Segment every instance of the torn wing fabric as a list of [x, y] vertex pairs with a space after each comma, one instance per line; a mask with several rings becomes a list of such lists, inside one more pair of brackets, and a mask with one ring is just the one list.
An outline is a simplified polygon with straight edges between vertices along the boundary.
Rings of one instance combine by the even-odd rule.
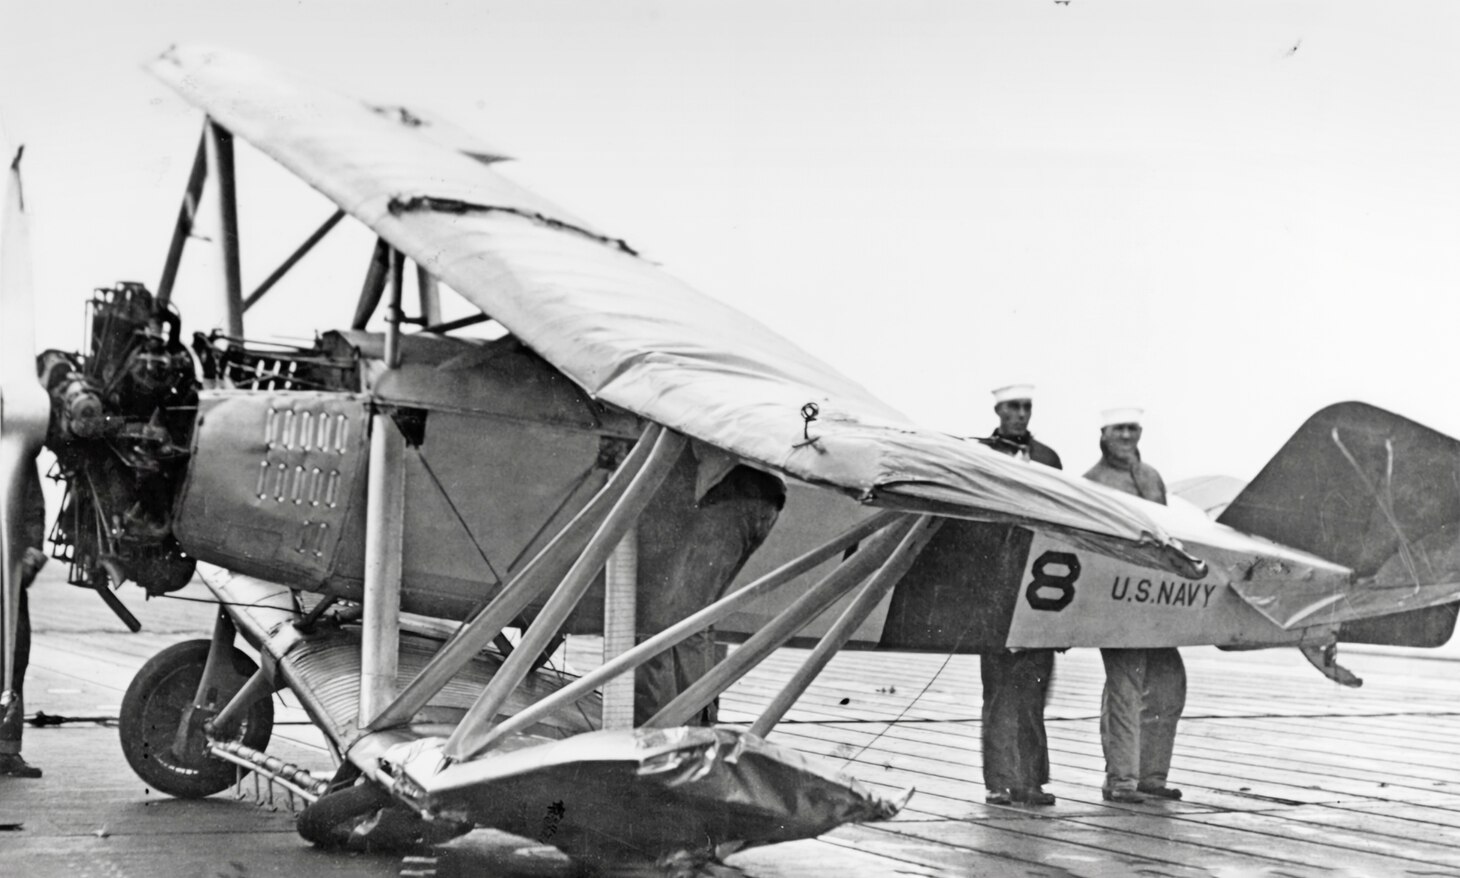
[[179, 46], [152, 63], [151, 70], [223, 126], [280, 162], [476, 305], [596, 397], [773, 470], [852, 493], [864, 500], [971, 517], [1000, 516], [1160, 546], [1169, 537], [1142, 505], [1064, 474], [1004, 457], [973, 443], [921, 428], [844, 376], [748, 316], [696, 291], [635, 254], [631, 247], [506, 179], [495, 170], [400, 119], [337, 93], [288, 78], [248, 57], [211, 49]]
[[891, 819], [901, 809], [911, 791], [890, 799], [819, 761], [769, 743], [742, 730], [698, 728], [599, 730], [560, 740], [493, 750], [478, 758], [443, 766], [438, 742], [419, 741], [384, 752], [380, 766], [416, 795], [413, 804], [424, 812], [545, 840], [584, 859], [608, 855], [660, 857], [682, 851], [708, 853], [727, 844], [731, 849], [817, 836], [843, 824]]

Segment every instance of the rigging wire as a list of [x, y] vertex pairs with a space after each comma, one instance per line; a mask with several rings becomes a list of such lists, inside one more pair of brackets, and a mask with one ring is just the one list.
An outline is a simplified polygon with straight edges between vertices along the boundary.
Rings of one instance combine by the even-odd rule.
[[971, 618], [960, 633], [954, 644], [940, 665], [924, 685], [892, 720], [885, 721], [885, 727], [879, 731], [865, 744], [842, 763], [843, 770], [857, 759], [897, 725], [903, 722], [906, 715], [930, 689], [947, 667], [977, 620]]
[[190, 597], [174, 594], [165, 594], [156, 596], [165, 599], [208, 604], [212, 604], [220, 606], [242, 608], [254, 608], [273, 605], [265, 603], [281, 595], [292, 593], [287, 589], [270, 593], [259, 598], [252, 602], [246, 603], [231, 602], [219, 600], [215, 598], [202, 598]]
[[503, 581], [502, 577], [497, 571], [443, 484], [430, 465], [421, 449], [417, 446], [416, 453], [419, 461], [454, 515], [488, 569], [496, 580], [496, 585], [500, 585]]

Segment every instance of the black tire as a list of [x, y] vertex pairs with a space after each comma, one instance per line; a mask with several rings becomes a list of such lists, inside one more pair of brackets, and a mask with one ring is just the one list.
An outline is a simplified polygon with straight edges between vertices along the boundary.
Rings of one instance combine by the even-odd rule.
[[364, 782], [352, 786], [330, 792], [301, 811], [296, 820], [297, 832], [313, 845], [326, 849], [345, 849], [350, 843], [353, 831], [360, 822], [394, 803], [390, 794], [374, 783]]
[[[203, 755], [200, 728], [184, 755], [174, 752], [174, 741], [185, 710], [190, 707], [202, 676], [211, 642], [202, 638], [176, 644], [163, 650], [147, 662], [134, 677], [123, 698], [119, 718], [119, 734], [124, 755], [135, 773], [153, 788], [178, 798], [201, 798], [217, 793], [233, 784], [237, 775], [234, 764]], [[251, 748], [263, 751], [270, 739], [273, 722], [273, 699], [265, 697], [255, 701], [246, 714], [238, 739]], [[237, 648], [232, 648], [231, 674], [226, 675], [217, 697], [220, 710], [258, 668], [254, 662]]]
[[366, 781], [325, 795], [302, 811], [296, 819], [297, 830], [302, 837], [316, 846], [332, 850], [351, 850], [368, 852], [409, 851], [444, 842], [469, 832], [473, 828], [471, 824], [446, 820], [426, 821], [413, 812], [399, 805], [387, 791], [375, 783]]

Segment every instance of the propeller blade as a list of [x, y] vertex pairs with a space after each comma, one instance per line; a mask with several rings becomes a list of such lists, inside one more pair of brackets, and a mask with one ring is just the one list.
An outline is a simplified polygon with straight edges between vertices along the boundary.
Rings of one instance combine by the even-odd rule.
[[0, 651], [3, 655], [3, 677], [0, 681], [0, 707], [11, 707], [22, 565], [27, 545], [25, 510], [27, 488], [35, 473], [37, 454], [45, 439], [49, 417], [49, 399], [37, 378], [34, 330], [34, 302], [30, 266], [29, 234], [20, 181], [20, 151], [11, 164], [0, 223], [0, 491], [4, 491], [0, 508]]

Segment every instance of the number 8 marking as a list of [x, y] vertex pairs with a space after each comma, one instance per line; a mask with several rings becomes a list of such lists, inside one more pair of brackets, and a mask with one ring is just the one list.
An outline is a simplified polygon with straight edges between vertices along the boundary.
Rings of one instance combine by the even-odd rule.
[[[1025, 592], [1028, 603], [1034, 610], [1059, 611], [1071, 603], [1075, 595], [1074, 584], [1080, 572], [1080, 564], [1075, 554], [1067, 552], [1047, 551], [1036, 560], [1032, 568], [1033, 578]], [[1063, 567], [1066, 571], [1061, 575], [1051, 575], [1046, 571], [1049, 566]], [[1041, 589], [1051, 589], [1059, 592], [1056, 597], [1048, 597], [1041, 594]]]

